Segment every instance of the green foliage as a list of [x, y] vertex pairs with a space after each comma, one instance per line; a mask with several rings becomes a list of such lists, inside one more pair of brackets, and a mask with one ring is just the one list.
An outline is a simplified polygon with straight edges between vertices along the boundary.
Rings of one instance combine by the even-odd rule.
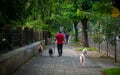
[[111, 14], [112, 6], [112, 4], [111, 3], [107, 3], [106, 5], [106, 3], [96, 2], [97, 3], [93, 4], [92, 9], [97, 12], [104, 14]]
[[97, 34], [95, 35], [94, 36], [94, 42], [97, 43], [102, 43], [103, 39], [104, 41], [103, 35]]
[[[89, 51], [97, 51], [97, 49], [96, 48], [88, 47], [86, 49]], [[82, 51], [84, 48], [85, 47], [83, 47], [75, 49], [78, 51]]]
[[82, 11], [78, 9], [77, 10], [77, 16], [79, 16], [81, 21], [83, 19], [85, 18], [90, 19], [92, 16], [93, 18], [93, 13], [84, 11]]
[[[85, 18], [90, 19], [87, 21], [95, 19], [93, 25], [96, 26], [96, 24], [95, 20], [100, 20], [103, 22], [102, 25], [102, 32], [110, 42], [114, 44], [114, 37], [113, 37], [115, 32], [112, 30], [114, 30], [113, 25], [114, 20], [111, 19], [113, 18], [106, 16], [111, 13], [111, 11], [112, 5], [110, 0], [1, 0], [0, 3], [0, 25], [5, 25], [9, 24], [14, 26], [15, 27], [19, 25], [27, 26], [31, 27], [35, 27], [37, 29], [47, 29], [51, 31], [53, 31], [53, 35], [55, 32], [59, 30], [59, 26], [63, 26], [65, 31], [68, 30], [72, 29], [72, 23], [75, 21], [79, 22], [79, 21], [84, 19]], [[115, 33], [120, 33], [120, 25], [119, 27], [120, 18], [118, 17], [116, 22], [116, 27], [115, 27], [117, 32]], [[96, 41], [97, 40], [100, 39], [99, 37], [95, 36]], [[97, 31], [97, 27], [96, 27], [96, 31]], [[101, 41], [102, 40], [98, 41], [101, 42]]]
[[[116, 24], [116, 27], [114, 25], [114, 21], [111, 16], [112, 7], [113, 7], [111, 3], [111, 1], [107, 0], [103, 1], [103, 0], [100, 1], [98, 0], [93, 4], [92, 9], [94, 12], [95, 19], [97, 19], [97, 20], [94, 20], [95, 22], [96, 21], [96, 23], [94, 22], [95, 24], [94, 25], [94, 29], [96, 33], [95, 38], [94, 36], [94, 41], [97, 43], [101, 43], [103, 39], [101, 36], [98, 35], [102, 34], [106, 37], [104, 39], [108, 41], [111, 45], [115, 45], [115, 34], [117, 30], [118, 33], [119, 29], [117, 28], [119, 28]], [[100, 34], [98, 34], [99, 30], [98, 23], [97, 25], [97, 21], [98, 20], [101, 21], [101, 23], [100, 27], [101, 31]], [[118, 22], [120, 21], [116, 21], [116, 23]], [[100, 3], [103, 2], [105, 3]], [[115, 30], [116, 28], [116, 31]]]
[[31, 15], [27, 20], [27, 21], [24, 26], [33, 27], [36, 29], [41, 29], [45, 28], [46, 24], [44, 23], [42, 22], [44, 21], [42, 21], [40, 16], [35, 19], [37, 20], [31, 20], [33, 19]]
[[105, 75], [119, 75], [120, 73], [120, 68], [110, 68], [108, 69], [104, 69], [104, 71]]
[[[30, 10], [31, 12], [30, 8], [31, 10], [31, 6], [30, 5], [33, 5], [31, 3], [31, 1], [27, 0], [1, 0], [0, 3], [0, 10], [1, 8], [0, 13], [1, 11], [0, 17], [0, 21], [1, 19], [0, 24], [4, 24], [2, 25], [7, 24], [14, 24], [15, 23], [17, 24], [20, 23], [18, 24], [22, 23], [20, 24], [24, 23], [28, 15], [29, 16], [31, 14]], [[30, 4], [29, 6], [28, 3], [29, 4]]]
[[[90, 27], [91, 27], [91, 28], [89, 28], [89, 30], [93, 30], [91, 29], [92, 28], [93, 28], [94, 25], [94, 31], [93, 29], [94, 33], [95, 34], [94, 39], [95, 43], [101, 43], [103, 39], [104, 40], [105, 40], [109, 42], [109, 44], [114, 45], [115, 45], [115, 36], [120, 33], [120, 29], [119, 31], [120, 26], [119, 28], [120, 17], [112, 18], [111, 15], [102, 14], [100, 17], [101, 18], [96, 18], [95, 16], [95, 20], [92, 19], [92, 24], [94, 22], [94, 24], [88, 27]], [[100, 30], [99, 28], [98, 19], [101, 24], [100, 25]]]
[[72, 44], [70, 45], [75, 46], [82, 46], [82, 45], [79, 41], [75, 41], [75, 39], [76, 38], [72, 37]]
[[102, 18], [103, 22], [102, 29], [103, 27], [102, 31], [103, 29], [103, 33], [106, 37], [106, 39], [111, 45], [115, 45], [115, 40], [116, 36], [115, 38], [116, 34], [119, 34], [120, 30], [119, 31], [120, 26], [119, 28], [120, 17], [118, 17], [115, 19], [110, 16], [105, 16], [107, 17]]
[[84, 0], [82, 3], [81, 7], [83, 11], [87, 11], [91, 10], [93, 2], [94, 1], [88, 0]]

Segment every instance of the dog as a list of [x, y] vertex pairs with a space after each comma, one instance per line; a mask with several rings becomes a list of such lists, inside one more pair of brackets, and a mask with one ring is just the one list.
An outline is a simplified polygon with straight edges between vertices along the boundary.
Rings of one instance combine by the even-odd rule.
[[38, 51], [40, 55], [42, 55], [43, 47], [44, 46], [40, 45], [38, 47]]
[[83, 67], [85, 63], [85, 56], [87, 53], [87, 49], [85, 47], [82, 51], [82, 54], [81, 52], [79, 59], [80, 57], [80, 63]]
[[53, 49], [51, 48], [50, 47], [48, 52], [50, 56], [53, 56]]
[[85, 56], [87, 53], [87, 48], [84, 48], [82, 51], [82, 52]]

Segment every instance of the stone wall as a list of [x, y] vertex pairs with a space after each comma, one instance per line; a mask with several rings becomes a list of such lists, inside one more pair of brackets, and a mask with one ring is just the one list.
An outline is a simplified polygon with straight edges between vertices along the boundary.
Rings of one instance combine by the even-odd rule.
[[38, 53], [37, 47], [40, 43], [41, 42], [37, 42], [32, 44], [31, 44], [21, 48], [17, 49], [16, 49], [12, 51], [7, 54], [4, 55], [0, 57], [0, 75], [10, 75], [18, 68], [23, 64], [30, 59], [35, 55]]

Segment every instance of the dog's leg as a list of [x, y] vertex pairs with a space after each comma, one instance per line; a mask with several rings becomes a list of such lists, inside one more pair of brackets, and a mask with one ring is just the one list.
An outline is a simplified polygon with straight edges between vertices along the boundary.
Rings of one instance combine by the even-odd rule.
[[85, 56], [83, 56], [83, 66], [85, 66]]
[[42, 52], [40, 52], [41, 57], [42, 56]]
[[84, 62], [82, 62], [82, 66], [84, 66]]
[[85, 62], [85, 58], [84, 55], [80, 55], [80, 65], [83, 66], [84, 66]]
[[81, 55], [80, 58], [80, 65], [83, 65], [83, 59]]
[[84, 60], [82, 56], [82, 66], [84, 66]]

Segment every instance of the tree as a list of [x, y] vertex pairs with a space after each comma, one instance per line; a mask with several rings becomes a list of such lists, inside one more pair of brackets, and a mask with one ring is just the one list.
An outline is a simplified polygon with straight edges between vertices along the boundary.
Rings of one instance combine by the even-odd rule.
[[29, 5], [33, 5], [32, 4], [30, 0], [1, 0], [0, 3], [0, 10], [1, 8], [0, 13], [0, 24], [4, 25], [9, 24], [15, 24], [13, 25], [18, 24], [22, 24], [26, 21], [27, 17], [31, 14], [31, 10], [33, 9], [29, 9], [32, 7]]
[[[119, 21], [119, 17], [116, 16], [119, 16], [119, 10], [117, 8], [113, 7], [111, 2], [108, 2], [102, 5], [101, 3], [99, 3], [95, 4], [95, 9], [96, 7], [98, 12], [102, 14], [100, 18], [101, 18], [102, 21], [103, 33], [105, 36], [106, 42], [107, 40], [107, 46], [108, 44], [109, 42], [110, 44], [115, 46], [115, 62], [117, 62], [117, 57], [116, 42], [116, 33], [119, 33], [119, 28], [117, 22]], [[116, 13], [112, 13], [112, 10], [115, 9], [115, 12], [117, 11], [117, 13]], [[101, 9], [103, 8], [107, 9], [105, 10]], [[112, 15], [114, 18], [111, 17], [111, 13]], [[97, 4], [97, 7], [96, 6]]]
[[[69, 19], [67, 20], [71, 20], [72, 24], [73, 22], [75, 33], [75, 41], [78, 41], [78, 29], [79, 17], [77, 16], [77, 12], [78, 4], [77, 0], [70, 0], [72, 1], [67, 0], [69, 1], [65, 1], [62, 6], [64, 14], [65, 13], [67, 13], [63, 16], [67, 16], [65, 17]], [[71, 24], [71, 26], [72, 26], [72, 25]]]
[[[81, 6], [78, 10], [78, 15], [80, 18], [82, 24], [83, 36], [83, 41], [84, 39], [83, 43], [84, 41], [83, 45], [86, 47], [88, 47], [89, 46], [88, 41], [88, 32], [87, 34], [88, 30], [88, 26], [87, 23], [91, 18], [93, 18], [94, 13], [100, 11], [98, 12], [106, 13], [110, 10], [109, 8], [109, 7], [106, 6], [110, 6], [111, 1], [110, 3], [109, 1], [111, 0], [103, 0], [105, 1], [101, 0], [90, 0], [92, 1], [86, 0], [80, 0], [81, 2]], [[94, 11], [92, 6], [97, 3], [101, 3], [101, 5], [99, 6], [95, 6], [97, 9], [97, 11]], [[106, 8], [105, 10], [104, 8], [105, 8]], [[104, 10], [103, 12], [103, 8]], [[109, 9], [108, 11], [107, 9], [108, 9]], [[108, 4], [105, 4], [106, 3]]]
[[83, 35], [82, 39], [83, 37], [83, 46], [85, 47], [89, 47], [88, 40], [88, 35], [87, 31], [88, 33], [88, 28], [87, 23], [92, 16], [91, 10], [92, 6], [92, 1], [86, 0], [81, 0], [80, 5], [82, 6], [77, 9], [77, 14], [79, 17], [82, 24], [82, 34], [83, 32], [82, 36]]

